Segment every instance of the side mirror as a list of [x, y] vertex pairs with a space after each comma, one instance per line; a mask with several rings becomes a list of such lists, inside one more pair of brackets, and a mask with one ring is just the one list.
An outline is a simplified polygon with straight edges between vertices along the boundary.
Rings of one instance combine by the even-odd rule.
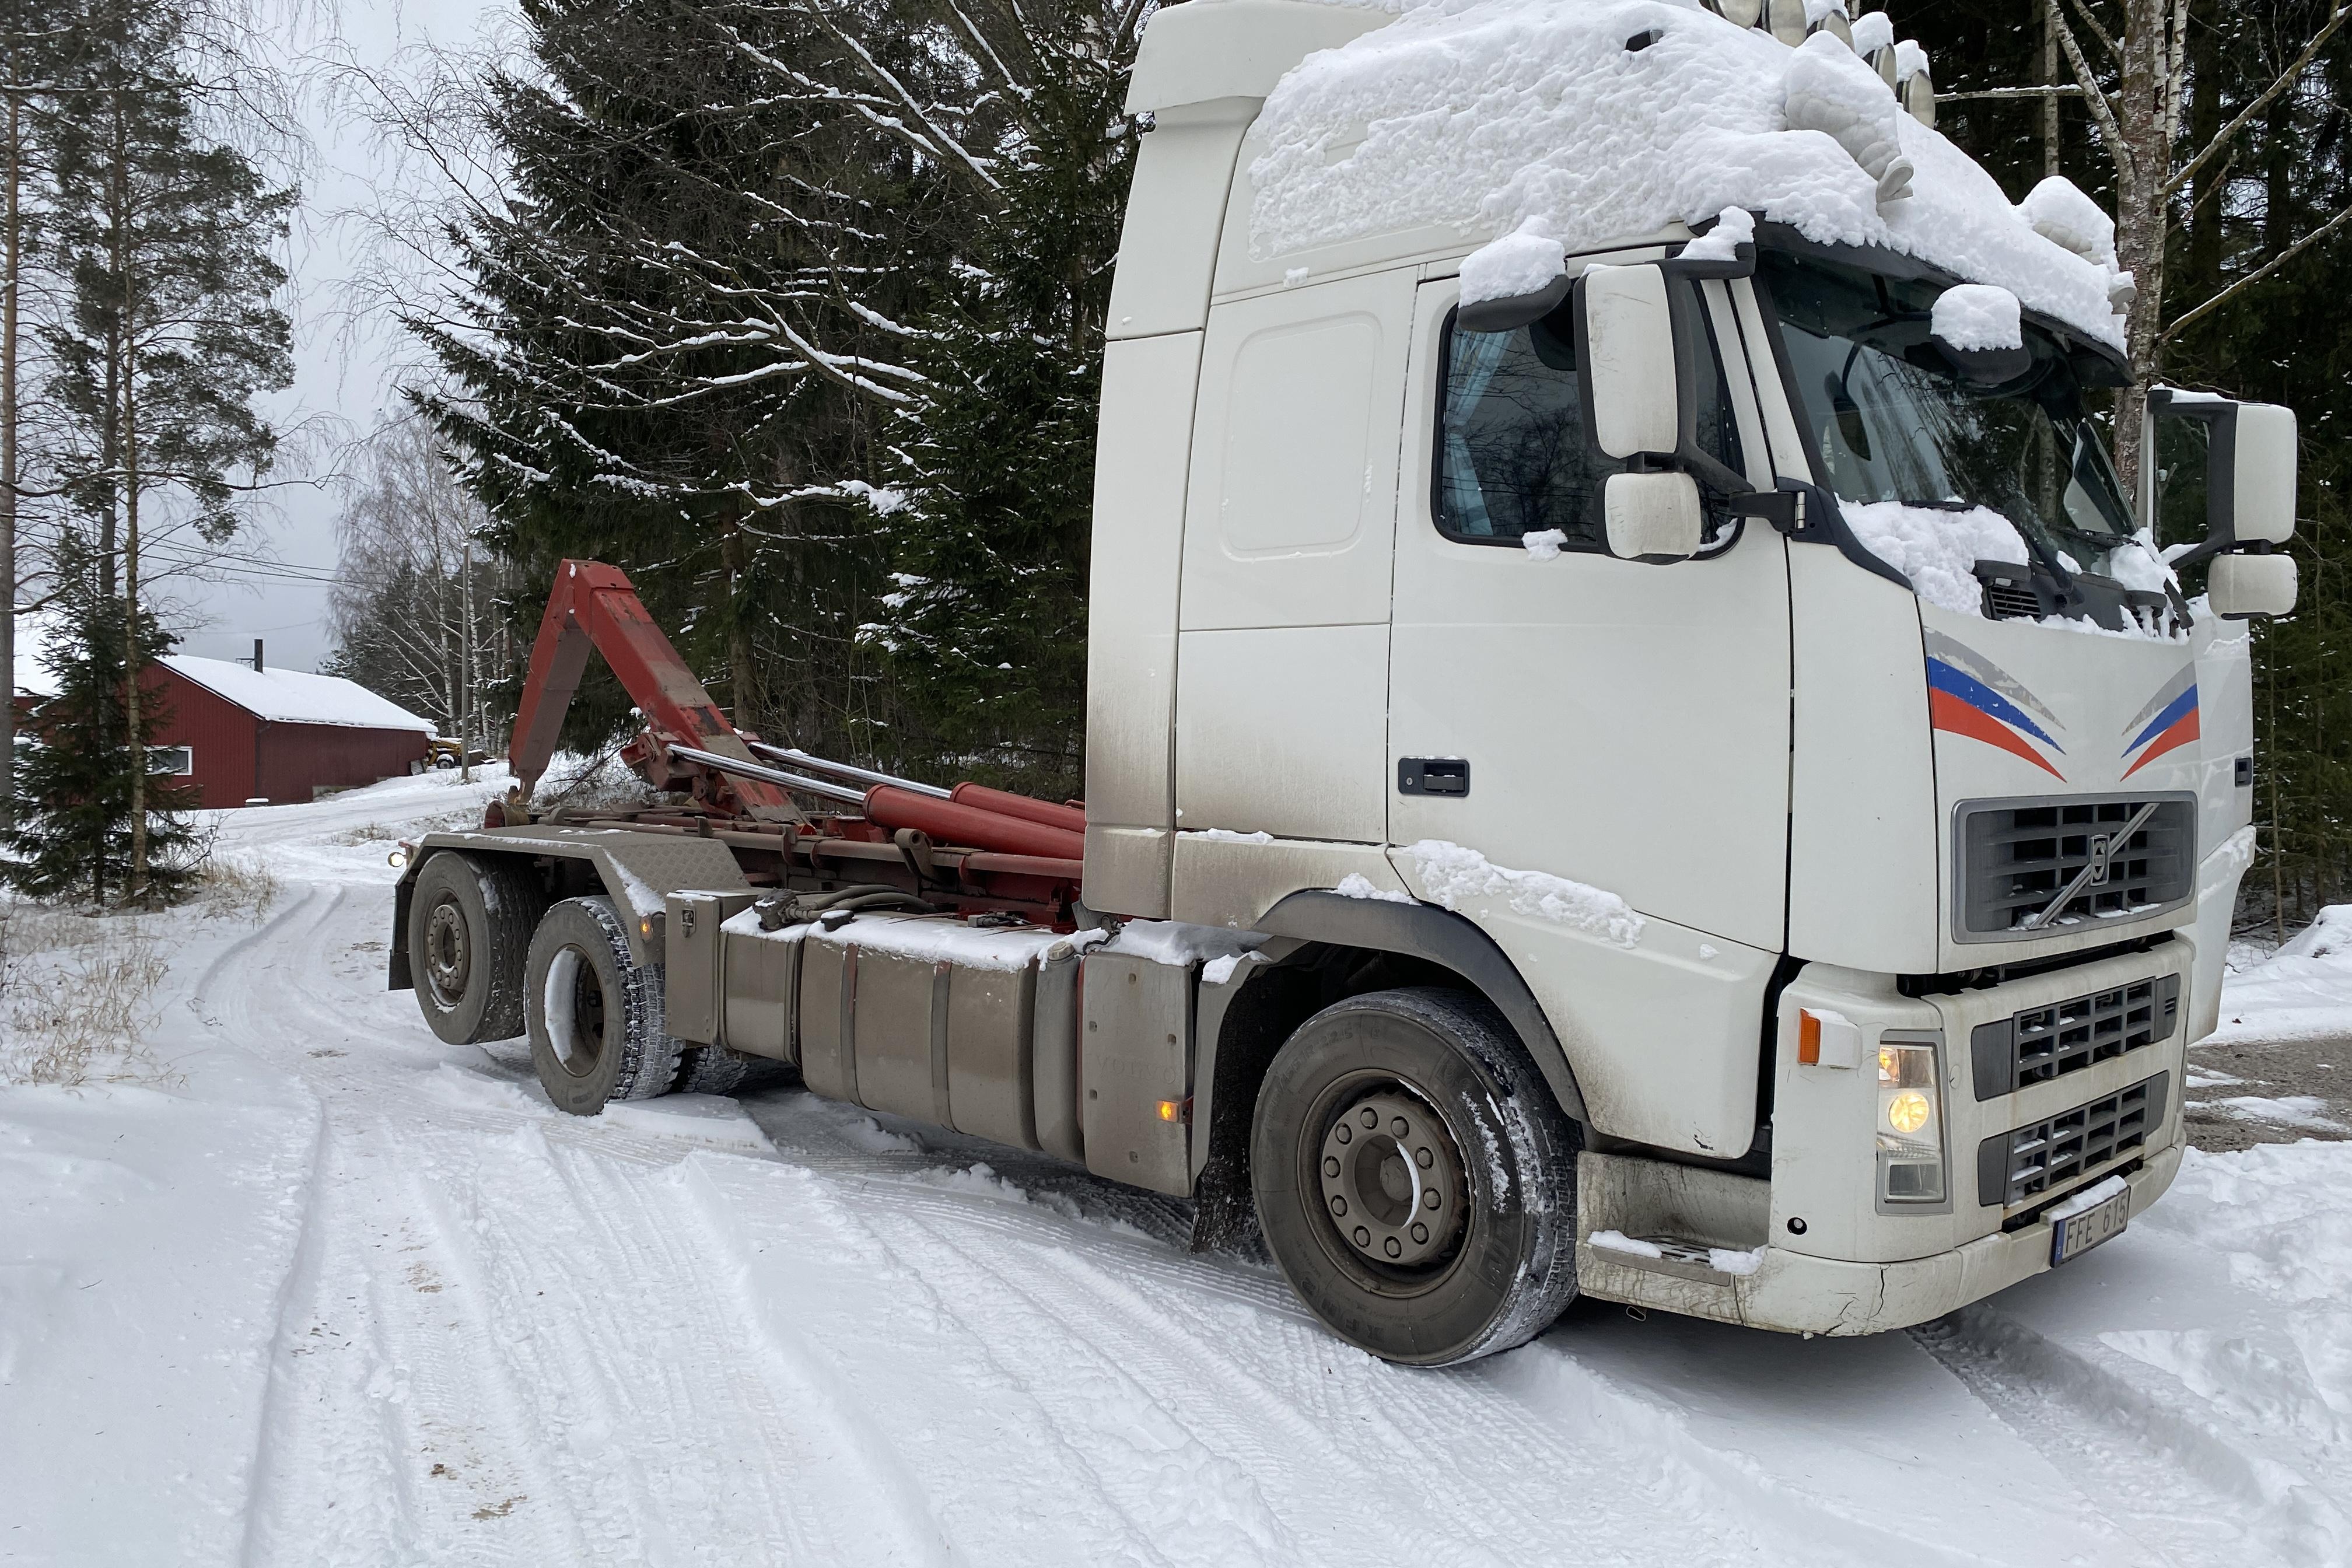
[[2227, 620], [2288, 615], [2294, 610], [2298, 595], [2298, 575], [2294, 559], [2284, 553], [2223, 553], [2211, 562], [2208, 582], [2208, 599], [2215, 614]]
[[2266, 404], [2238, 405], [2231, 464], [2231, 542], [2283, 544], [2294, 536], [2295, 523], [2298, 447], [2296, 419], [2290, 408]]
[[1621, 461], [1640, 457], [1671, 459], [1683, 446], [1683, 394], [1666, 277], [1655, 265], [1589, 267], [1575, 286], [1577, 343], [1587, 430], [1594, 447], [1605, 457]]
[[[2296, 416], [2287, 408], [2159, 387], [2149, 390], [2142, 462], [2144, 516], [2164, 542], [2201, 523], [2204, 535], [2199, 558], [2251, 544], [2284, 544], [2294, 532], [2298, 452]], [[2203, 517], [2178, 518], [2178, 502], [2193, 504], [2200, 489]]]
[[1623, 472], [1609, 475], [1602, 485], [1605, 539], [1611, 555], [1655, 564], [1688, 560], [1703, 547], [1706, 515], [1696, 480], [1687, 473], [1669, 472]]

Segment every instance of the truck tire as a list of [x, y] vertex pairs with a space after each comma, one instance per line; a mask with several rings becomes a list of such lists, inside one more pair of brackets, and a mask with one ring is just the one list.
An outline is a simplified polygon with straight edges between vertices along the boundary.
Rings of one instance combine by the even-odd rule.
[[559, 1109], [577, 1115], [596, 1115], [611, 1101], [652, 1098], [671, 1091], [681, 1044], [665, 1032], [662, 965], [636, 965], [630, 956], [624, 922], [607, 898], [595, 896], [566, 900], [549, 908], [531, 940], [526, 965], [525, 1010], [534, 1069], [551, 1101]]
[[532, 929], [543, 899], [527, 870], [495, 858], [477, 858], [445, 850], [432, 854], [420, 868], [411, 892], [407, 944], [415, 993], [428, 1026], [446, 1044], [464, 1045], [513, 1037], [524, 1032], [524, 971]]
[[1302, 1300], [1339, 1336], [1381, 1358], [1407, 1364], [1448, 1365], [1517, 1346], [1549, 1326], [1575, 1295], [1575, 1163], [1581, 1134], [1559, 1108], [1503, 1016], [1478, 995], [1435, 987], [1379, 991], [1341, 1001], [1307, 1019], [1276, 1055], [1253, 1112], [1251, 1178], [1261, 1227], [1277, 1265]]

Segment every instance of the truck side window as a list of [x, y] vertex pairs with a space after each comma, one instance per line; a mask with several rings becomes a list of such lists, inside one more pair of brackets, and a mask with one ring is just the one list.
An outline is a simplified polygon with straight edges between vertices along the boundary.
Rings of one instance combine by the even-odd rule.
[[[1569, 549], [1604, 549], [1595, 492], [1608, 468], [1585, 446], [1570, 308], [1565, 305], [1534, 323], [1505, 332], [1475, 332], [1446, 323], [1433, 511], [1436, 526], [1444, 536], [1464, 542], [1514, 544], [1527, 533], [1558, 529]], [[1698, 444], [1729, 468], [1744, 469], [1743, 458], [1710, 322], [1697, 405]]]

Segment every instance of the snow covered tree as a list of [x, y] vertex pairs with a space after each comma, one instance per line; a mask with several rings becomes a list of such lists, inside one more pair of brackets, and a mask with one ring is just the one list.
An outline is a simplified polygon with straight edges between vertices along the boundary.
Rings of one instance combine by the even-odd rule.
[[[69, 309], [45, 328], [50, 401], [62, 431], [51, 459], [83, 530], [99, 603], [121, 602], [113, 622], [124, 640], [121, 721], [130, 843], [127, 897], [167, 891], [150, 880], [146, 767], [131, 766], [153, 724], [142, 709], [151, 546], [181, 531], [216, 543], [236, 531], [240, 502], [274, 458], [277, 437], [256, 400], [291, 381], [290, 321], [275, 299], [287, 276], [274, 255], [294, 193], [269, 186], [252, 159], [208, 130], [202, 89], [184, 67], [186, 16], [155, 0], [99, 0], [81, 18], [81, 48], [58, 89], [52, 198], [61, 270], [70, 283]], [[85, 630], [108, 624], [95, 610], [75, 620]]]
[[887, 649], [897, 695], [929, 747], [908, 763], [1065, 799], [1083, 789], [1087, 567], [1094, 451], [1105, 311], [1135, 143], [1132, 125], [1120, 112], [1126, 72], [1099, 52], [1083, 24], [1054, 43], [1055, 73], [1026, 105], [1037, 131], [1007, 154], [1000, 208], [979, 229], [959, 268], [960, 285], [916, 360], [928, 377], [922, 398], [900, 414], [896, 482], [906, 500], [889, 517], [896, 589], [869, 636]]
[[[496, 521], [488, 537], [524, 570], [523, 617], [562, 555], [597, 553], [624, 564], [741, 723], [816, 748], [903, 757], [939, 750], [922, 732], [936, 704], [904, 704], [865, 626], [881, 620], [892, 524], [865, 503], [891, 476], [898, 412], [925, 403], [940, 363], [935, 339], [969, 330], [943, 307], [970, 305], [954, 275], [1034, 157], [1076, 121], [1055, 121], [1076, 55], [1098, 81], [1124, 76], [1150, 0], [1046, 10], [917, 0], [859, 8], [801, 0], [527, 0], [535, 72], [492, 74], [478, 97], [478, 122], [509, 159], [511, 182], [446, 230], [467, 289], [411, 316], [457, 388], [430, 404]], [[1097, 224], [1077, 234], [1038, 233], [1044, 253], [1085, 279], [1108, 262]], [[428, 145], [444, 120], [423, 101], [392, 110], [406, 134]], [[626, 705], [590, 689], [584, 727], [609, 730]], [[1082, 157], [1117, 163], [1106, 125], [1088, 117]]]
[[104, 586], [103, 561], [79, 534], [68, 534], [60, 546], [61, 596], [51, 608], [52, 634], [39, 657], [59, 689], [30, 712], [29, 744], [19, 764], [19, 814], [1, 840], [12, 853], [0, 870], [18, 890], [41, 898], [86, 897], [98, 905], [131, 896], [150, 904], [172, 902], [190, 889], [196, 874], [196, 834], [184, 814], [195, 805], [194, 790], [155, 774], [145, 745], [134, 747], [129, 737], [170, 721], [152, 689], [143, 692], [143, 720], [133, 721], [129, 670], [148, 668], [173, 646], [149, 609], [131, 610], [127, 599]]

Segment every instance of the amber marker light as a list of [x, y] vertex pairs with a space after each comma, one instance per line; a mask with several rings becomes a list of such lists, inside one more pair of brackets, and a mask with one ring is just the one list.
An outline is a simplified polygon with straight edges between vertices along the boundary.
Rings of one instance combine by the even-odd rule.
[[1191, 1102], [1189, 1099], [1181, 1100], [1164, 1100], [1157, 1103], [1158, 1115], [1161, 1121], [1173, 1123], [1188, 1123], [1190, 1120], [1190, 1110]]

